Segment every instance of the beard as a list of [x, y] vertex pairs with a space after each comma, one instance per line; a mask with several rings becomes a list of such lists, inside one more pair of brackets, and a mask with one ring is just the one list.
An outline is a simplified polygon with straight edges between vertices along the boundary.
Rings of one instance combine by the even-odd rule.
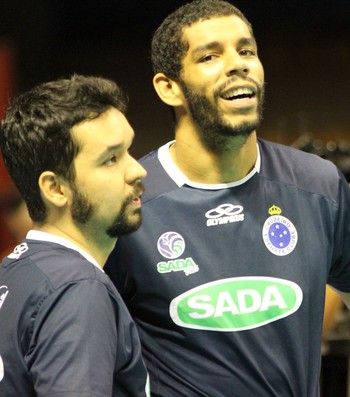
[[[141, 209], [136, 209], [133, 214], [136, 219], [132, 221], [128, 217], [127, 213], [127, 209], [128, 205], [132, 202], [135, 195], [133, 195], [128, 197], [123, 203], [119, 213], [112, 224], [106, 231], [109, 237], [116, 238], [126, 235], [137, 230], [140, 226], [142, 222]], [[143, 190], [143, 185], [140, 183]]]
[[200, 134], [200, 139], [206, 148], [214, 153], [221, 153], [232, 148], [233, 140], [230, 138], [242, 138], [238, 141], [237, 139], [234, 141], [244, 143], [247, 139], [258, 127], [261, 123], [264, 97], [264, 86], [259, 87], [256, 83], [257, 90], [256, 94], [258, 103], [257, 114], [255, 120], [234, 125], [231, 124], [223, 118], [218, 109], [217, 102], [220, 96], [218, 92], [214, 92], [214, 102], [212, 102], [204, 95], [192, 91], [182, 80], [181, 84], [189, 109], [190, 116], [199, 128]]
[[[105, 231], [108, 236], [113, 238], [117, 238], [135, 231], [140, 227], [142, 220], [141, 209], [134, 210], [133, 215], [134, 219], [130, 219], [130, 215], [127, 213], [128, 205], [133, 201], [134, 197], [142, 194], [144, 190], [143, 184], [139, 181], [137, 181], [134, 186], [134, 192], [127, 197], [122, 204], [119, 213], [112, 220], [110, 225]], [[76, 185], [72, 184], [73, 196], [73, 202], [71, 212], [72, 218], [77, 224], [86, 225], [96, 211], [96, 208], [82, 192], [78, 189]]]

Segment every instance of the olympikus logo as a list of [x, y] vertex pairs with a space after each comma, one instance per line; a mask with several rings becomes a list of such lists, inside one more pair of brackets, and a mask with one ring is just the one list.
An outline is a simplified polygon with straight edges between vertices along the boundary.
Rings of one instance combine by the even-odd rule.
[[8, 254], [8, 258], [13, 259], [17, 259], [24, 253], [29, 250], [27, 243], [21, 243], [15, 247], [13, 252], [9, 255]]
[[238, 331], [256, 328], [288, 316], [297, 311], [302, 302], [303, 296], [302, 291], [298, 285], [290, 281], [267, 277], [240, 277], [220, 280], [202, 285], [186, 292], [173, 300], [170, 305], [170, 315], [173, 321], [181, 327], [216, 331]]
[[227, 203], [219, 206], [206, 212], [205, 216], [208, 218], [207, 222], [207, 226], [214, 226], [219, 225], [236, 222], [240, 222], [244, 220], [243, 207], [239, 205], [234, 205]]

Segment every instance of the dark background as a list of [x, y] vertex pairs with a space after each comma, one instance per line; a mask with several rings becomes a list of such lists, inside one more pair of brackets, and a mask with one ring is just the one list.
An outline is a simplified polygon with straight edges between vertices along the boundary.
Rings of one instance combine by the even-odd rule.
[[[168, 0], [0, 0], [0, 44], [9, 43], [14, 50], [15, 68], [14, 93], [30, 88], [37, 83], [76, 73], [100, 75], [116, 80], [130, 96], [128, 117], [137, 134], [134, 155], [138, 157], [172, 138], [173, 134], [169, 110], [160, 101], [153, 90], [151, 65], [149, 58], [149, 45], [152, 33], [165, 16], [186, 1]], [[245, 14], [252, 23], [259, 47], [259, 54], [264, 66], [267, 88], [264, 120], [259, 132], [262, 137], [289, 144], [305, 133], [310, 133], [325, 142], [331, 140], [340, 141], [347, 140], [350, 128], [350, 109], [349, 104], [350, 82], [350, 0], [238, 0], [234, 2]]]

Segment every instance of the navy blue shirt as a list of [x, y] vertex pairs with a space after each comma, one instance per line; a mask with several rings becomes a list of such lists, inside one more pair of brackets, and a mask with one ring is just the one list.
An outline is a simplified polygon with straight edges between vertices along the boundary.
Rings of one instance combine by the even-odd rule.
[[258, 162], [247, 178], [234, 183], [217, 185], [203, 185], [191, 182], [174, 166], [167, 145], [140, 160], [149, 173], [144, 182], [147, 189], [143, 199], [143, 224], [138, 231], [119, 240], [105, 267], [120, 291], [138, 327], [151, 382], [152, 396], [181, 397], [244, 397], [248, 396], [271, 397], [316, 397], [319, 393], [320, 348], [326, 282], [343, 292], [350, 292], [350, 192], [346, 181], [333, 164], [318, 157], [294, 149], [260, 140]]
[[26, 239], [3, 262], [0, 267], [0, 395], [29, 397], [79, 396], [83, 397], [130, 396], [145, 397], [146, 372], [141, 355], [141, 348], [136, 328], [119, 294], [104, 272], [76, 251], [55, 242]]

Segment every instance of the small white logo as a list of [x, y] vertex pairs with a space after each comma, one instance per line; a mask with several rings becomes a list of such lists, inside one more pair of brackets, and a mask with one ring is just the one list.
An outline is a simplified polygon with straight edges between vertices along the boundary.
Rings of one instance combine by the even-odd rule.
[[4, 376], [4, 366], [3, 361], [1, 355], [0, 358], [0, 383], [3, 380]]
[[8, 254], [8, 258], [13, 259], [17, 259], [24, 253], [29, 249], [27, 244], [25, 243], [21, 243], [15, 247], [13, 252], [9, 255]]
[[7, 286], [0, 286], [0, 310], [7, 296], [9, 291], [8, 290]]
[[213, 226], [237, 222], [242, 222], [244, 219], [243, 206], [226, 203], [219, 206], [206, 212], [205, 216], [208, 218], [207, 222], [207, 226]]

